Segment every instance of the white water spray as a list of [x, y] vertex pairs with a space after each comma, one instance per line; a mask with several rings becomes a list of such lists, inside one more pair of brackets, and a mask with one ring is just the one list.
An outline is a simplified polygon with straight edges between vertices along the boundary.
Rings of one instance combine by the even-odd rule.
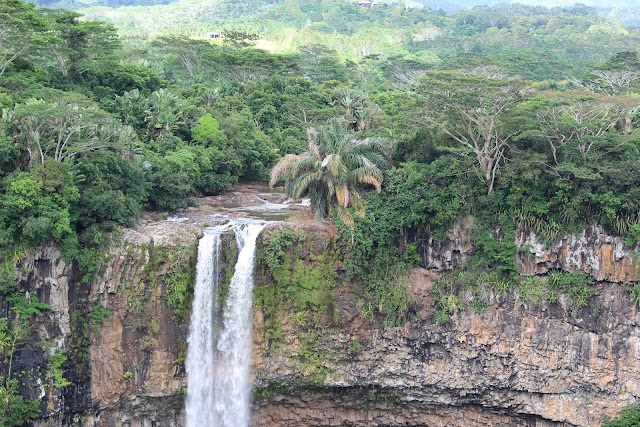
[[218, 370], [215, 376], [214, 386], [215, 394], [215, 426], [228, 427], [247, 427], [249, 420], [250, 388], [249, 383], [249, 368], [251, 356], [251, 314], [253, 283], [253, 275], [256, 241], [264, 225], [251, 223], [243, 225], [234, 225], [237, 243], [240, 249], [225, 308], [223, 322], [224, 327], [217, 344], [216, 359], [216, 366]]
[[248, 427], [250, 401], [249, 368], [251, 357], [251, 314], [254, 264], [256, 241], [265, 224], [249, 222], [233, 224], [239, 253], [224, 310], [220, 334], [216, 342], [213, 331], [216, 327], [214, 313], [218, 310], [217, 287], [219, 274], [220, 232], [204, 236], [200, 242], [198, 257], [196, 285], [188, 343], [187, 369], [188, 381], [186, 408], [186, 427]]
[[213, 385], [210, 379], [214, 364], [213, 344], [213, 331], [214, 299], [217, 299], [217, 289], [219, 273], [219, 258], [221, 242], [220, 233], [206, 234], [199, 241], [196, 277], [196, 282], [191, 317], [191, 324], [188, 339], [188, 353], [186, 363], [187, 378], [186, 427], [198, 427], [213, 426], [213, 412], [214, 400]]

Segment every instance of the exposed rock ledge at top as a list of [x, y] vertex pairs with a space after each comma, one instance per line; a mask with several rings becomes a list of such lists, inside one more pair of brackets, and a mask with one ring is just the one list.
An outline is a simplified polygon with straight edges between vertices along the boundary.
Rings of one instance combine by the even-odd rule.
[[148, 244], [152, 241], [160, 246], [175, 247], [189, 245], [193, 244], [195, 240], [202, 236], [202, 229], [194, 224], [184, 224], [175, 222], [163, 221], [155, 221], [147, 219], [140, 221], [138, 225], [133, 229], [125, 229], [122, 236], [122, 241], [138, 245]]
[[533, 233], [519, 232], [516, 238], [516, 243], [527, 251], [518, 255], [521, 273], [525, 275], [545, 274], [552, 269], [575, 270], [584, 272], [589, 274], [599, 281], [620, 282], [638, 280], [638, 272], [632, 257], [633, 249], [626, 247], [623, 238], [608, 235], [601, 226], [593, 224], [578, 234], [570, 234], [557, 239], [547, 246]]
[[[522, 249], [516, 256], [522, 275], [538, 275], [545, 274], [552, 270], [581, 271], [591, 275], [597, 281], [620, 282], [638, 280], [638, 272], [632, 256], [639, 248], [627, 248], [622, 238], [609, 235], [601, 226], [594, 224], [577, 234], [566, 234], [547, 243], [533, 232], [519, 230], [516, 234], [515, 243]], [[450, 270], [460, 265], [462, 261], [467, 260], [473, 252], [472, 239], [473, 220], [468, 216], [456, 222], [452, 230], [444, 240], [439, 243], [429, 236], [420, 248], [423, 267], [439, 271]]]

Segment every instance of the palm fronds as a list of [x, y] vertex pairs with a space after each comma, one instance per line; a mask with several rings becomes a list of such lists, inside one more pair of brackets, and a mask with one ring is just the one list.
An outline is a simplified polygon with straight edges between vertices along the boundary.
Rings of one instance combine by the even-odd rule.
[[282, 179], [290, 177], [292, 170], [301, 159], [299, 155], [291, 154], [287, 154], [273, 167], [270, 173], [270, 177], [269, 186], [272, 187], [279, 181]]
[[316, 218], [324, 218], [335, 209], [335, 214], [349, 227], [355, 226], [354, 219], [347, 208], [353, 207], [358, 216], [364, 215], [364, 202], [358, 193], [357, 188], [362, 185], [372, 185], [379, 193], [381, 189], [383, 178], [382, 168], [388, 163], [389, 144], [386, 140], [379, 138], [358, 139], [356, 133], [348, 131], [345, 119], [335, 118], [329, 120], [325, 126], [307, 129], [308, 151], [298, 155], [288, 154], [278, 162], [271, 172], [270, 186], [272, 186], [282, 179], [286, 179], [286, 191], [293, 198], [309, 197]]

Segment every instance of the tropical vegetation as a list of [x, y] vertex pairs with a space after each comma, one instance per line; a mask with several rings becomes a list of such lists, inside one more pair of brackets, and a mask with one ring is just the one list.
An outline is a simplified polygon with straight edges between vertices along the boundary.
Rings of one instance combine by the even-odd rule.
[[318, 128], [308, 128], [308, 150], [300, 154], [287, 154], [272, 168], [270, 184], [272, 188], [281, 179], [286, 178], [286, 192], [296, 200], [308, 196], [316, 218], [323, 219], [333, 214], [350, 227], [354, 227], [354, 220], [348, 208], [352, 208], [358, 216], [364, 216], [364, 200], [358, 188], [364, 185], [373, 187], [380, 193], [383, 179], [382, 169], [387, 162], [388, 142], [382, 139], [372, 137], [359, 140], [353, 133], [346, 130], [348, 124], [342, 119], [329, 119], [327, 124]]
[[602, 426], [605, 427], [631, 427], [640, 425], [640, 409], [636, 406], [628, 406], [621, 411], [617, 418], [613, 419], [606, 419]]
[[[420, 245], [443, 239], [459, 218], [474, 217], [473, 237], [476, 251], [465, 270], [501, 288], [533, 292], [541, 283], [522, 283], [514, 266], [518, 249], [512, 241], [516, 229], [533, 232], [547, 241], [597, 223], [635, 249], [640, 241], [640, 145], [637, 108], [640, 104], [640, 29], [585, 5], [549, 8], [516, 4], [487, 5], [449, 12], [390, 2], [366, 10], [347, 0], [201, 1], [110, 0], [65, 2], [39, 1], [39, 5], [72, 7], [76, 10], [43, 8], [18, 0], [3, 0], [0, 4], [0, 339], [0, 397], [11, 406], [0, 406], [2, 425], [22, 425], [35, 417], [39, 402], [21, 397], [20, 375], [9, 368], [14, 349], [23, 347], [30, 320], [48, 308], [31, 295], [27, 300], [16, 266], [26, 251], [44, 244], [55, 244], [79, 269], [86, 285], [100, 270], [101, 252], [115, 228], [133, 226], [145, 212], [166, 212], [198, 204], [198, 198], [227, 190], [240, 181], [284, 182], [290, 196], [311, 198], [315, 216], [334, 222], [346, 242], [345, 275], [363, 284], [359, 305], [364, 314], [396, 326], [412, 315], [412, 301], [402, 278], [406, 269], [421, 263]], [[581, 278], [559, 276], [545, 283], [555, 291], [572, 294], [578, 308], [591, 294], [591, 284]], [[65, 387], [64, 368], [75, 361], [50, 352], [51, 384]], [[441, 323], [457, 307], [451, 293], [439, 295]], [[464, 270], [445, 279], [447, 289], [466, 284]], [[640, 16], [630, 8], [625, 16]]]

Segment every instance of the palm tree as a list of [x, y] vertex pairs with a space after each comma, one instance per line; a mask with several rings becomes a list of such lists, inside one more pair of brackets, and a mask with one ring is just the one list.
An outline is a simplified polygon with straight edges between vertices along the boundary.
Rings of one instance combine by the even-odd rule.
[[365, 94], [349, 88], [340, 87], [333, 90], [331, 94], [331, 104], [335, 106], [342, 106], [345, 110], [344, 114], [347, 124], [347, 130], [363, 131], [371, 128], [378, 124], [381, 110], [379, 106], [369, 100]]
[[357, 139], [355, 133], [346, 130], [346, 123], [344, 119], [332, 118], [323, 127], [308, 129], [308, 150], [300, 154], [288, 154], [279, 161], [271, 171], [270, 187], [282, 179], [286, 179], [286, 192], [291, 197], [297, 199], [307, 196], [310, 198], [314, 216], [319, 219], [327, 217], [335, 211], [342, 221], [352, 229], [355, 221], [347, 208], [353, 207], [357, 215], [364, 215], [364, 203], [359, 190], [361, 186], [373, 186], [379, 193], [383, 179], [382, 169], [387, 163], [389, 145], [386, 140], [379, 138]]
[[184, 115], [182, 103], [177, 95], [166, 89], [161, 88], [151, 94], [149, 98], [149, 105], [147, 121], [150, 134], [153, 138], [160, 138], [164, 135], [169, 134], [177, 127]]

